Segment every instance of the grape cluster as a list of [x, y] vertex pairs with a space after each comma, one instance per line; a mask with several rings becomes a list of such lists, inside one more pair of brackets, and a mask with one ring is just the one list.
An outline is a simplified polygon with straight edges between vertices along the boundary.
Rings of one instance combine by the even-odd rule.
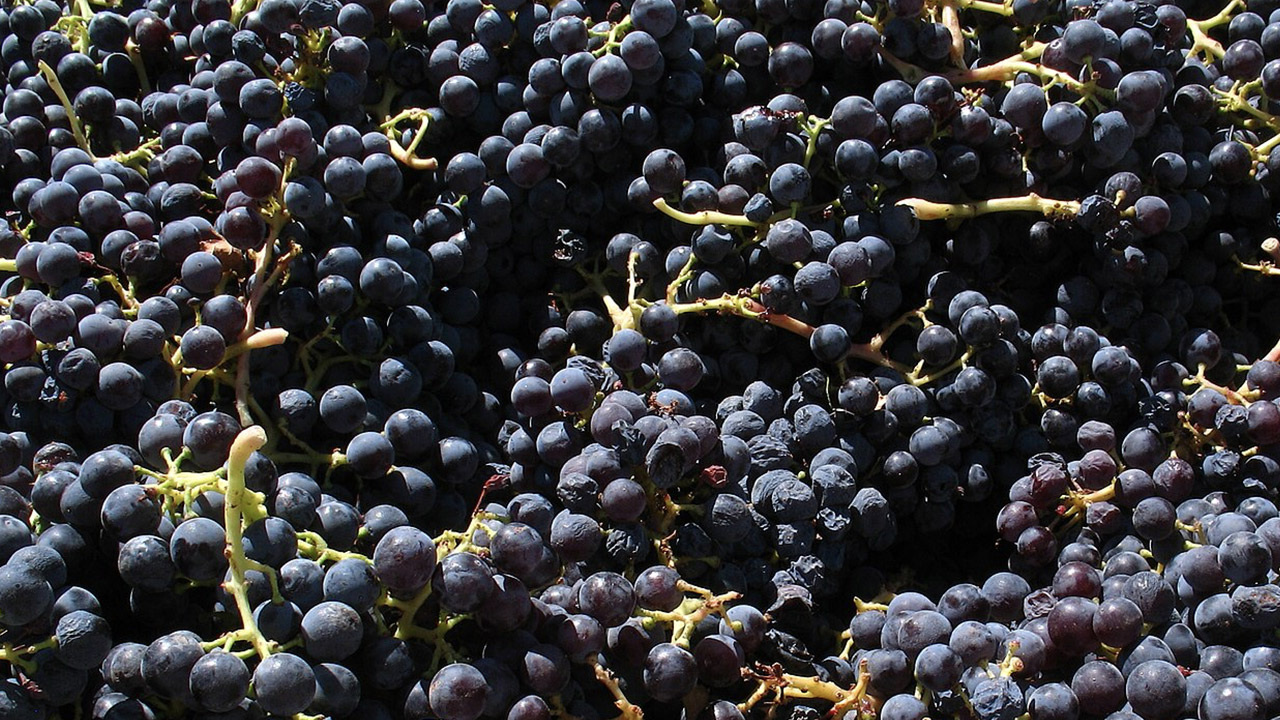
[[848, 720], [1268, 720], [1280, 712], [1280, 305], [1274, 290], [1280, 264], [1280, 5], [1272, 0], [705, 0], [494, 0], [17, 0], [0, 8], [0, 717], [449, 720], [844, 718]]

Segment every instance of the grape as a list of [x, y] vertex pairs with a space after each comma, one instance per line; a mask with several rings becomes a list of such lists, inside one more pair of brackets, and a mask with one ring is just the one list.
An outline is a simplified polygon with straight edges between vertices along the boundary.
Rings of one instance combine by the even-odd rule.
[[[1031, 84], [1020, 84], [1014, 86], [1005, 97], [1001, 106], [1002, 113], [1016, 126], [1022, 128], [1035, 127], [1040, 124], [1047, 111], [1047, 103], [1044, 95], [1038, 86]], [[1076, 22], [1071, 26], [1078, 26]], [[1068, 42], [1064, 38], [1064, 45]]]
[[1150, 660], [1137, 666], [1127, 678], [1125, 690], [1126, 696], [1136, 712], [1143, 717], [1172, 717], [1182, 710], [1186, 697], [1186, 681], [1176, 667], [1166, 662], [1158, 660]]
[[668, 149], [658, 149], [653, 151], [645, 158], [642, 168], [643, 175], [650, 188], [658, 194], [668, 194], [678, 189], [686, 178], [686, 168], [685, 163], [678, 153]]
[[1247, 582], [1265, 573], [1271, 564], [1271, 553], [1267, 546], [1257, 534], [1243, 530], [1231, 534], [1222, 540], [1219, 549], [1219, 562], [1226, 577], [1236, 582]]
[[602, 538], [600, 528], [597, 522], [589, 516], [566, 512], [557, 515], [552, 525], [550, 537], [550, 545], [562, 559], [571, 561], [575, 558], [588, 559], [593, 555]]
[[239, 104], [248, 116], [255, 118], [270, 118], [279, 112], [282, 99], [280, 91], [273, 83], [260, 79], [254, 79], [244, 84], [241, 88], [239, 95]]
[[1040, 367], [1037, 373], [1037, 379], [1042, 389], [1051, 397], [1066, 397], [1072, 394], [1078, 386], [1079, 380], [1078, 370], [1068, 357], [1060, 356], [1054, 356], [1047, 359]]
[[602, 491], [600, 503], [601, 507], [610, 520], [622, 522], [633, 521], [639, 518], [644, 512], [646, 500], [643, 487], [627, 478], [620, 478], [606, 485]]
[[57, 342], [69, 337], [76, 329], [76, 318], [72, 309], [67, 303], [56, 300], [44, 300], [32, 309], [29, 320], [31, 329], [36, 338], [43, 342]]
[[800, 201], [808, 195], [811, 183], [808, 171], [801, 165], [794, 163], [785, 163], [776, 168], [769, 178], [769, 192], [775, 201], [784, 205]]
[[1099, 641], [1113, 647], [1124, 647], [1137, 640], [1141, 633], [1142, 611], [1135, 603], [1125, 598], [1109, 598], [1101, 603], [1093, 620], [1093, 630]]
[[1088, 712], [1105, 713], [1119, 708], [1125, 697], [1125, 680], [1122, 674], [1114, 665], [1101, 661], [1093, 661], [1082, 665], [1072, 678], [1071, 687], [1079, 702], [1080, 708]]
[[260, 662], [253, 672], [252, 683], [258, 705], [269, 712], [286, 715], [299, 712], [306, 708], [314, 699], [316, 684], [314, 673], [305, 660], [291, 653], [283, 652], [271, 655]]
[[177, 631], [159, 637], [147, 646], [141, 658], [140, 674], [149, 688], [165, 697], [180, 699], [190, 697], [189, 678], [194, 665], [206, 654], [201, 647], [199, 636], [189, 631]]
[[370, 609], [379, 591], [376, 576], [372, 567], [362, 559], [346, 558], [337, 562], [326, 571], [323, 583], [323, 592], [326, 600], [339, 602], [358, 610], [366, 610]]
[[466, 720], [479, 717], [484, 709], [488, 688], [484, 677], [481, 672], [474, 667], [463, 663], [454, 663], [443, 668], [432, 678], [429, 690], [429, 699], [431, 710], [440, 717], [450, 720]]
[[394, 446], [382, 433], [365, 432], [356, 435], [348, 444], [346, 454], [347, 461], [358, 476], [371, 479], [385, 476], [391, 468], [395, 458]]
[[993, 619], [1007, 618], [1012, 619], [1022, 616], [1022, 600], [1030, 591], [1029, 584], [1022, 578], [1012, 573], [1002, 572], [993, 574], [982, 586], [982, 594], [990, 604]]
[[280, 574], [281, 592], [283, 596], [305, 611], [317, 606], [323, 599], [323, 570], [316, 562], [296, 557], [282, 566]]
[[436, 558], [435, 546], [430, 537], [418, 530], [408, 527], [392, 528], [378, 542], [373, 555], [373, 565], [380, 581], [397, 593], [413, 593], [424, 587], [430, 579]]
[[543, 720], [552, 717], [551, 712], [545, 701], [535, 695], [526, 695], [513, 704], [508, 716], [512, 720]]
[[601, 625], [596, 621], [588, 616], [578, 614], [569, 616], [559, 627], [557, 638], [557, 645], [563, 649], [571, 661], [581, 662], [603, 649], [605, 642], [605, 632]]
[[1079, 711], [1079, 706], [1077, 698], [1069, 686], [1063, 683], [1049, 683], [1035, 689], [1027, 699], [1027, 709], [1038, 717], [1051, 718], [1055, 719], [1060, 718], [1075, 717]]
[[248, 668], [242, 660], [230, 653], [214, 651], [198, 659], [190, 669], [190, 693], [199, 707], [211, 712], [226, 712], [237, 706], [243, 699], [249, 687], [251, 677]]
[[199, 467], [209, 468], [220, 466], [226, 459], [231, 443], [239, 429], [239, 424], [235, 419], [226, 414], [214, 411], [202, 413], [193, 418], [186, 426], [183, 433], [183, 445], [192, 450], [192, 458]]
[[991, 659], [998, 647], [999, 640], [983, 623], [972, 621], [964, 621], [952, 631], [948, 646], [962, 659], [966, 666], [973, 666]]
[[330, 663], [321, 663], [312, 667], [316, 681], [315, 697], [307, 709], [328, 713], [335, 717], [347, 717], [359, 706], [361, 697], [361, 687], [359, 679], [352, 671], [344, 666]]
[[243, 539], [246, 557], [273, 567], [279, 567], [296, 555], [297, 539], [296, 533], [286, 520], [275, 516], [264, 518], [245, 527]]
[[1010, 717], [1024, 712], [1026, 708], [1025, 698], [1017, 682], [1009, 678], [980, 680], [973, 694], [972, 701], [976, 711], [983, 717]]
[[1068, 102], [1056, 102], [1046, 110], [1041, 120], [1041, 126], [1046, 138], [1056, 145], [1065, 146], [1071, 146], [1083, 135], [1088, 126], [1088, 117], [1078, 106]]
[[302, 622], [302, 635], [307, 652], [312, 657], [322, 662], [335, 662], [340, 661], [351, 655], [359, 646], [361, 639], [361, 626], [359, 617], [355, 610], [339, 602], [325, 601], [315, 605], [305, 612]]
[[494, 572], [477, 556], [470, 553], [457, 553], [446, 556], [441, 562], [433, 583], [434, 589], [440, 594], [442, 603], [449, 607], [462, 612], [473, 610], [481, 604], [494, 589], [491, 579]]
[[171, 583], [176, 573], [176, 568], [170, 557], [170, 550], [167, 543], [161, 538], [153, 535], [140, 535], [129, 539], [122, 545], [117, 561], [117, 568], [122, 579], [132, 587], [160, 592]]
[[682, 348], [671, 351], [663, 355], [658, 365], [659, 378], [668, 386], [680, 390], [689, 390], [696, 386], [703, 376], [705, 369], [702, 361], [697, 354]]
[[52, 587], [59, 588], [66, 585], [68, 574], [66, 563], [55, 549], [39, 545], [25, 545], [14, 550], [8, 559], [8, 563], [19, 569], [35, 574], [45, 579]]
[[1231, 718], [1239, 718], [1255, 716], [1261, 712], [1262, 698], [1254, 688], [1244, 681], [1234, 678], [1224, 678], [1214, 683], [1204, 694], [1199, 703], [1198, 716], [1206, 719]]
[[58, 660], [73, 668], [84, 670], [96, 668], [101, 664], [112, 646], [110, 627], [106, 620], [95, 614], [82, 610], [74, 610], [58, 619], [55, 636], [58, 640], [57, 655]]
[[337, 432], [351, 432], [364, 424], [366, 400], [358, 390], [351, 386], [340, 385], [331, 388], [322, 395], [319, 404], [320, 417], [327, 427]]
[[227, 562], [224, 555], [225, 535], [221, 526], [211, 519], [198, 517], [183, 521], [174, 530], [169, 542], [169, 550], [172, 561], [180, 573], [194, 580], [210, 580], [221, 577], [227, 566]]
[[963, 663], [959, 656], [946, 645], [938, 644], [933, 644], [924, 648], [915, 660], [915, 674], [921, 684], [935, 691], [939, 691], [952, 686], [958, 681], [963, 668]]
[[654, 566], [640, 574], [635, 580], [635, 590], [637, 602], [642, 608], [664, 611], [674, 610], [684, 600], [684, 593], [678, 588], [679, 576], [673, 569], [660, 566]]
[[144, 378], [136, 368], [123, 362], [116, 362], [103, 366], [99, 372], [96, 398], [108, 409], [120, 411], [127, 410], [137, 404], [142, 399]]
[[922, 720], [928, 714], [928, 708], [920, 700], [909, 695], [894, 695], [886, 701], [884, 706], [881, 710], [881, 716], [895, 720]]
[[659, 643], [650, 650], [644, 664], [644, 682], [646, 690], [658, 700], [669, 701], [681, 697], [692, 688], [698, 677], [697, 663], [693, 655], [687, 651], [669, 643]]
[[1134, 523], [1135, 529], [1141, 536], [1154, 540], [1164, 539], [1174, 532], [1175, 510], [1171, 502], [1162, 498], [1155, 497], [1142, 499], [1134, 509]]
[[[523, 142], [512, 149], [506, 160], [506, 172], [519, 187], [526, 189], [531, 188], [544, 179], [550, 171], [549, 164], [544, 157], [540, 146]], [[611, 71], [616, 73], [625, 72], [625, 64], [620, 71], [610, 63], [598, 62], [592, 65], [592, 73], [597, 75], [596, 68], [601, 67], [598, 82], [604, 92], [618, 92], [622, 83], [618, 77], [612, 77], [607, 74]], [[602, 61], [608, 59], [616, 56], [606, 56]], [[604, 65], [609, 65], [609, 69], [605, 69]]]
[[596, 391], [586, 373], [576, 368], [567, 368], [556, 373], [550, 384], [550, 398], [561, 409], [567, 412], [579, 412], [585, 410], [594, 403]]
[[896, 646], [914, 659], [926, 648], [945, 640], [951, 632], [950, 622], [942, 614], [935, 611], [924, 610], [911, 613], [902, 619], [898, 627]]
[[636, 601], [635, 591], [630, 583], [616, 573], [603, 572], [592, 575], [585, 580], [578, 593], [578, 602], [583, 612], [593, 617], [606, 627], [613, 627], [622, 623], [630, 615]]
[[547, 644], [537, 644], [527, 650], [520, 660], [518, 670], [521, 681], [540, 694], [551, 694], [560, 691], [569, 682], [569, 660], [565, 653], [556, 646]]
[[113, 450], [103, 450], [86, 457], [81, 465], [78, 477], [80, 483], [86, 492], [95, 497], [104, 498], [114, 491], [134, 481], [134, 467], [128, 456]]

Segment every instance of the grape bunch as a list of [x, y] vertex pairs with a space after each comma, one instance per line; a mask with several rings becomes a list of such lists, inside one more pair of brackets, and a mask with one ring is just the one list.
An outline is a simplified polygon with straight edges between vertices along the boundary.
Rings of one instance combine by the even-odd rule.
[[1272, 0], [623, 0], [13, 0], [0, 14], [0, 718], [126, 719], [625, 720], [925, 720], [1264, 720], [1280, 715], [1280, 217], [1280, 4]]

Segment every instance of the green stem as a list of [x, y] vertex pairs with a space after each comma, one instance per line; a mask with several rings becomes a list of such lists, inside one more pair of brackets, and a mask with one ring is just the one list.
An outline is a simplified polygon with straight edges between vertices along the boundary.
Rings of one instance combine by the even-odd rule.
[[687, 224], [696, 225], [720, 224], [725, 225], [748, 227], [758, 227], [762, 224], [750, 220], [744, 216], [728, 214], [716, 211], [702, 211], [694, 213], [686, 213], [672, 207], [661, 197], [654, 200], [653, 204], [658, 210], [671, 217]]
[[807, 141], [803, 164], [806, 169], [810, 168], [812, 160], [816, 152], [818, 138], [820, 134], [830, 123], [830, 119], [817, 119], [816, 121], [807, 124], [806, 130], [809, 136]]
[[1079, 212], [1081, 204], [1077, 201], [1043, 198], [1032, 192], [1028, 196], [996, 198], [968, 203], [940, 203], [917, 198], [909, 198], [898, 201], [897, 205], [903, 205], [913, 208], [919, 220], [960, 219], [968, 219], [992, 213], [1007, 212], [1036, 212], [1051, 218], [1073, 218]]
[[35, 651], [28, 647], [17, 647], [6, 643], [0, 645], [0, 661], [7, 662], [13, 666], [21, 668], [24, 672], [29, 674], [35, 672], [37, 668], [37, 664], [26, 656], [33, 655]]
[[972, 351], [968, 350], [958, 358], [942, 368], [928, 374], [920, 375], [918, 371], [914, 371], [907, 373], [909, 382], [918, 387], [929, 385], [941, 378], [946, 376], [963, 368], [970, 359]]
[[621, 42], [620, 37], [632, 28], [632, 18], [629, 14], [620, 21], [612, 26], [609, 31], [603, 45], [592, 53], [596, 57], [600, 57], [608, 53], [619, 46]]
[[372, 564], [372, 560], [368, 557], [359, 553], [339, 551], [328, 547], [327, 542], [317, 533], [310, 531], [299, 531], [297, 534], [300, 551], [304, 552], [318, 562], [334, 562], [345, 559], [359, 559]]
[[142, 96], [151, 94], [151, 84], [146, 71], [145, 65], [138, 46], [131, 40], [126, 42], [126, 53], [135, 69], [139, 82]]
[[674, 279], [669, 282], [666, 289], [666, 300], [668, 304], [674, 308], [677, 304], [677, 295], [679, 288], [693, 277], [693, 273], [692, 269], [696, 261], [696, 256], [691, 253], [688, 258]]
[[629, 701], [613, 673], [593, 655], [587, 662], [593, 669], [597, 680], [607, 688], [614, 699], [615, 707], [622, 713], [617, 720], [644, 720], [644, 714], [642, 708]]
[[692, 302], [671, 304], [672, 310], [678, 314], [714, 312], [738, 316], [770, 324], [806, 338], [810, 337], [815, 329], [810, 325], [785, 314], [773, 313], [752, 298], [736, 295], [726, 294], [718, 298], [697, 300]]
[[79, 116], [75, 112], [73, 105], [56, 73], [44, 60], [39, 60], [38, 65], [39, 69], [62, 105], [67, 114], [69, 123], [78, 146], [82, 148], [92, 158], [97, 159], [90, 148], [82, 127]]
[[231, 20], [232, 24], [238, 27], [244, 16], [257, 8], [258, 0], [235, 0], [232, 6], [232, 15]]
[[245, 466], [252, 453], [262, 447], [266, 441], [266, 432], [259, 426], [252, 426], [242, 431], [233, 441], [227, 463], [227, 484], [225, 497], [224, 520], [226, 531], [231, 579], [224, 583], [224, 587], [234, 598], [243, 628], [249, 633], [248, 638], [260, 658], [266, 658], [271, 652], [270, 642], [258, 630], [248, 598], [245, 571], [252, 565], [260, 565], [251, 561], [245, 556], [243, 542], [245, 514], [249, 504], [260, 505], [261, 495], [246, 488]]
[[419, 121], [419, 126], [409, 148], [403, 147], [395, 136], [395, 123], [399, 121], [400, 116], [384, 125], [384, 133], [388, 139], [390, 147], [390, 154], [398, 161], [414, 170], [433, 171], [439, 166], [436, 158], [426, 158], [418, 157], [414, 153], [420, 140], [424, 136], [430, 122], [430, 116], [423, 111], [415, 108], [420, 113], [415, 116]]
[[1193, 43], [1187, 54], [1194, 56], [1198, 53], [1204, 53], [1206, 58], [1213, 60], [1223, 57], [1225, 51], [1221, 44], [1208, 35], [1209, 31], [1221, 25], [1229, 22], [1237, 11], [1246, 7], [1244, 0], [1232, 0], [1218, 14], [1203, 20], [1187, 20], [1187, 27], [1192, 37]]

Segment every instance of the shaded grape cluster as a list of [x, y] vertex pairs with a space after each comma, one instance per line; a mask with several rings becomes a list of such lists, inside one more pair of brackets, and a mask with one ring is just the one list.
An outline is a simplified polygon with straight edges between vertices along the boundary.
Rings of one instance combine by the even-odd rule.
[[1265, 720], [1280, 714], [1280, 342], [1276, 181], [1280, 174], [1280, 6], [1271, 0], [1159, 3], [1142, 0], [558, 0], [111, 0], [20, 0], [0, 9], [0, 718], [507, 720], [842, 718], [849, 720]]

